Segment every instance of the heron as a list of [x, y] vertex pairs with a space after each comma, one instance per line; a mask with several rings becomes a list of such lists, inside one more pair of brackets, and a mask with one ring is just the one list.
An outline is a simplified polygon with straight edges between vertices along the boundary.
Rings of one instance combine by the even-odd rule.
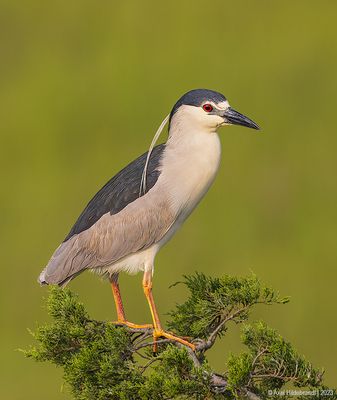
[[[130, 163], [105, 184], [89, 202], [38, 278], [39, 284], [51, 284], [63, 287], [82, 272], [90, 270], [106, 278], [110, 281], [117, 314], [116, 324], [123, 325], [134, 329], [149, 328], [153, 329], [154, 343], [160, 337], [181, 343], [195, 350], [194, 344], [163, 329], [153, 296], [153, 277], [155, 257], [162, 246], [168, 242], [202, 199], [212, 184], [218, 171], [221, 157], [221, 147], [217, 129], [227, 125], [239, 125], [258, 130], [259, 126], [249, 118], [232, 108], [223, 94], [216, 91], [205, 89], [194, 89], [184, 94], [174, 105], [169, 115], [165, 118], [155, 135], [148, 151]], [[143, 272], [142, 286], [151, 312], [152, 324], [138, 325], [127, 320], [117, 279], [122, 271], [132, 274]], [[168, 137], [165, 143], [155, 145], [158, 138], [168, 121]]]

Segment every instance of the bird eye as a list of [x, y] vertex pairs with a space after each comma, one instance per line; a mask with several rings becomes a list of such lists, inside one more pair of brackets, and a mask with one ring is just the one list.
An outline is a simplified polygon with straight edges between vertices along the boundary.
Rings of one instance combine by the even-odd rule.
[[204, 104], [202, 108], [203, 108], [203, 110], [207, 112], [211, 112], [213, 109], [212, 105], [210, 104]]

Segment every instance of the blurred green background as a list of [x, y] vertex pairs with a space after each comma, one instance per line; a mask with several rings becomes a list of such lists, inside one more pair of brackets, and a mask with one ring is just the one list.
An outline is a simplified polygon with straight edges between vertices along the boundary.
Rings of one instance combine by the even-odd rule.
[[[337, 96], [337, 3], [332, 1], [214, 1], [210, 2], [184, 1], [157, 2], [153, 1], [96, 2], [92, 1], [1, 1], [0, 36], [1, 216], [2, 277], [1, 294], [1, 397], [5, 399], [66, 399], [70, 396], [61, 389], [61, 371], [26, 359], [15, 349], [26, 347], [33, 342], [26, 329], [47, 321], [42, 299], [48, 293], [35, 282], [38, 274], [93, 194], [122, 167], [147, 149], [155, 131], [178, 97], [192, 88], [206, 87], [223, 92], [233, 107], [255, 120], [264, 129], [261, 134], [239, 127], [224, 128], [220, 132], [223, 149], [223, 158], [219, 175], [208, 195], [182, 229], [157, 257], [154, 286], [158, 306], [162, 316], [187, 294], [183, 287], [168, 288], [171, 283], [196, 270], [215, 275], [226, 273], [244, 275], [253, 271], [264, 281], [292, 299], [286, 306], [256, 309], [253, 318], [262, 318], [277, 329], [317, 366], [326, 367], [326, 384], [336, 385], [336, 296], [335, 291], [337, 251], [337, 151], [336, 118]], [[109, 285], [87, 272], [70, 284], [95, 318], [114, 319], [115, 313]], [[130, 277], [123, 275], [121, 283], [129, 319], [137, 323], [151, 320], [140, 286], [142, 276]], [[229, 351], [240, 351], [237, 326], [211, 354], [211, 363], [221, 372], [225, 367], [225, 357]]]

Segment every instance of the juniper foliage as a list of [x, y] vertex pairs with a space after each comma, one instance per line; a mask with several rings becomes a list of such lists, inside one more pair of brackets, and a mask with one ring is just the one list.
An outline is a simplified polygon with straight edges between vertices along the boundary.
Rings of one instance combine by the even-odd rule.
[[262, 286], [260, 282], [255, 275], [240, 278], [227, 275], [220, 278], [213, 278], [197, 272], [195, 275], [188, 276], [184, 276], [185, 280], [182, 283], [190, 290], [190, 295], [186, 302], [180, 305], [176, 305], [176, 310], [170, 313], [169, 328], [182, 335], [206, 339], [215, 331], [217, 335], [221, 336], [226, 330], [228, 321], [240, 323], [248, 319], [249, 313], [252, 307], [257, 304], [264, 304], [269, 305], [278, 303], [283, 304], [289, 301], [288, 297], [281, 298], [278, 293], [270, 288]]
[[[315, 399], [326, 389], [322, 384], [322, 371], [316, 369], [294, 350], [293, 346], [263, 322], [243, 325], [242, 340], [248, 351], [238, 355], [232, 354], [224, 365], [225, 372], [221, 374], [215, 372], [208, 363], [205, 354], [226, 331], [230, 322], [241, 323], [246, 321], [253, 306], [257, 304], [282, 304], [288, 301], [270, 288], [264, 287], [254, 275], [242, 278], [228, 276], [213, 278], [200, 274], [185, 277], [183, 282], [191, 293], [185, 303], [178, 305], [170, 314], [169, 328], [177, 334], [190, 336], [196, 347], [196, 352], [175, 342], [164, 339], [159, 341], [158, 352], [154, 355], [152, 351], [152, 329], [136, 330], [118, 326], [108, 322], [91, 319], [77, 296], [68, 290], [51, 287], [47, 301], [47, 309], [53, 320], [51, 324], [39, 327], [33, 334], [38, 344], [25, 351], [25, 355], [38, 361], [47, 361], [63, 368], [64, 378], [75, 400], [128, 400], [205, 399], [223, 400], [247, 398], [254, 400], [273, 398], [269, 393], [290, 384], [294, 387], [316, 390]], [[334, 392], [328, 399], [336, 398]]]

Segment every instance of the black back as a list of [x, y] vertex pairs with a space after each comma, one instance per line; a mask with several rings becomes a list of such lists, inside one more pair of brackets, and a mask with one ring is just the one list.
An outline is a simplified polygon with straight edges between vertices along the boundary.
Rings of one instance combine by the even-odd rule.
[[96, 222], [106, 213], [117, 214], [130, 203], [142, 196], [154, 186], [160, 174], [158, 170], [161, 158], [165, 148], [165, 144], [161, 144], [153, 148], [148, 164], [146, 180], [146, 191], [140, 195], [140, 187], [141, 179], [145, 164], [148, 152], [145, 153], [125, 167], [104, 185], [92, 199], [81, 214], [64, 241], [69, 240], [72, 236], [90, 228]]

